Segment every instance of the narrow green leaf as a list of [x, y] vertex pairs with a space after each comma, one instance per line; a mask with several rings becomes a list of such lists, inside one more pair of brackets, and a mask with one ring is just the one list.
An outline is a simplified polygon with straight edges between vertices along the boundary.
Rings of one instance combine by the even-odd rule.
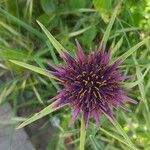
[[53, 45], [60, 55], [64, 55], [62, 52], [62, 50], [67, 52], [63, 46], [58, 42], [46, 28], [43, 24], [38, 21], [37, 22], [48, 38], [52, 44]]
[[8, 88], [4, 88], [2, 92], [1, 90], [0, 97], [0, 106], [2, 104], [5, 99], [6, 95], [5, 97], [7, 89]]
[[[39, 66], [43, 69], [46, 69], [45, 66], [44, 66], [39, 58], [36, 58], [34, 59]], [[57, 83], [54, 79], [50, 78], [49, 78], [54, 87], [57, 89], [58, 92], [60, 89]]]
[[16, 32], [12, 27], [5, 23], [1, 21], [0, 22], [0, 26], [1, 26], [5, 29], [11, 33], [16, 36], [21, 36], [20, 33]]
[[119, 9], [120, 7], [120, 2], [116, 7], [110, 21], [108, 25], [106, 30], [102, 39], [102, 43], [108, 44], [107, 43], [107, 42], [109, 38], [110, 32], [114, 23], [116, 17]]
[[14, 22], [19, 25], [23, 27], [27, 30], [35, 35], [40, 38], [44, 40], [45, 38], [46, 37], [42, 35], [44, 34], [42, 34], [36, 29], [31, 26], [23, 21], [17, 18], [6, 11], [4, 9], [0, 8], [0, 12], [2, 13], [4, 17], [7, 17]]
[[135, 150], [137, 150], [137, 147], [136, 149], [134, 145], [128, 136], [122, 128], [115, 118], [114, 117], [115, 125], [115, 126], [119, 133], [123, 136], [126, 141], [130, 146], [131, 147]]
[[39, 119], [57, 110], [63, 107], [64, 106], [66, 105], [64, 105], [59, 107], [55, 108], [52, 107], [57, 103], [55, 102], [53, 102], [53, 103], [46, 107], [42, 110], [39, 112], [35, 114], [30, 118], [26, 119], [23, 123], [19, 125], [16, 129], [19, 129], [24, 127]]
[[11, 60], [9, 61], [17, 65], [21, 66], [25, 68], [33, 71], [43, 75], [47, 76], [51, 78], [53, 78], [57, 80], [61, 80], [57, 78], [52, 75], [46, 70], [32, 65], [22, 62], [14, 60]]
[[86, 129], [85, 128], [83, 115], [82, 114], [81, 122], [80, 135], [80, 150], [84, 150], [85, 143], [86, 133]]
[[85, 28], [84, 28], [74, 32], [69, 33], [69, 37], [73, 37], [79, 35], [83, 33], [92, 27], [90, 26]]
[[2, 119], [0, 119], [0, 124], [5, 125], [12, 125], [17, 124], [21, 122], [26, 120], [26, 118], [18, 117], [14, 117], [6, 120]]
[[55, 53], [51, 44], [49, 40], [47, 40], [46, 43], [48, 47], [51, 54], [53, 60], [56, 65], [60, 64], [59, 63], [59, 62]]
[[40, 104], [44, 104], [42, 99], [38, 91], [33, 84], [32, 82], [32, 87], [35, 94]]
[[140, 48], [138, 47], [140, 47], [147, 42], [150, 38], [150, 37], [148, 37], [146, 38], [131, 48], [118, 58], [116, 59], [121, 59], [123, 61], [132, 54], [138, 49]]
[[109, 132], [103, 128], [100, 128], [100, 130], [111, 137], [124, 144], [132, 148], [133, 150], [132, 146], [125, 141], [120, 137], [114, 134]]
[[94, 138], [93, 135], [90, 135], [89, 137], [91, 142], [93, 146], [93, 149], [95, 150], [99, 150], [99, 146], [98, 148], [97, 143]]
[[30, 55], [25, 51], [22, 49], [18, 49], [5, 47], [1, 45], [0, 46], [0, 58], [4, 59], [8, 59], [6, 60], [11, 59], [25, 60], [33, 58], [33, 56], [31, 53]]
[[114, 53], [121, 47], [123, 40], [123, 35], [120, 39], [115, 45], [112, 51], [112, 54], [116, 54]]
[[7, 87], [6, 85], [0, 94], [0, 105], [6, 101], [8, 99], [6, 99], [8, 95], [10, 95], [14, 89], [16, 85], [16, 81], [13, 81], [13, 83], [8, 85]]
[[150, 69], [150, 65], [149, 64], [146, 70], [142, 76], [141, 75], [139, 79], [138, 77], [138, 80], [134, 82], [130, 83], [124, 83], [124, 85], [128, 88], [133, 88], [134, 87], [143, 81], [144, 78]]
[[[139, 90], [141, 95], [141, 99], [145, 106], [145, 109], [144, 108], [143, 113], [145, 111], [146, 117], [145, 115], [145, 119], [148, 125], [150, 125], [150, 113], [148, 101], [147, 96], [146, 98], [145, 88], [144, 84], [141, 82], [139, 83], [138, 84]], [[142, 77], [142, 73], [140, 67], [138, 66], [136, 66], [136, 69], [137, 79], [140, 79]], [[134, 61], [135, 65], [138, 65], [138, 63], [136, 59], [135, 55], [132, 55], [132, 57]]]

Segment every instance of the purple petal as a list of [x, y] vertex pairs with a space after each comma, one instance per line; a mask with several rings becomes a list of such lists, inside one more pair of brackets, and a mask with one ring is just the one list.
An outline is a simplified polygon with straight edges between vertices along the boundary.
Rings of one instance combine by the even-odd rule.
[[87, 110], [86, 109], [83, 113], [84, 121], [85, 127], [87, 130], [88, 126], [88, 121], [90, 116], [90, 112]]
[[62, 55], [62, 57], [67, 64], [72, 67], [73, 65], [74, 67], [74, 63], [76, 63], [75, 59], [68, 53], [65, 51], [63, 51], [64, 55], [63, 57]]
[[103, 62], [105, 65], [109, 63], [111, 55], [111, 50], [110, 48], [106, 54], [105, 52], [104, 61]]
[[99, 110], [98, 109], [94, 109], [92, 112], [94, 118], [96, 122], [96, 127], [99, 128], [100, 123], [100, 119]]
[[57, 71], [62, 74], [66, 73], [66, 70], [63, 68], [58, 67], [50, 63], [48, 63], [48, 65]]
[[78, 52], [76, 52], [76, 55], [79, 61], [82, 62], [84, 60], [85, 56], [85, 55], [81, 46], [77, 39], [74, 41], [76, 41], [76, 45], [78, 50]]
[[66, 94], [66, 91], [59, 91], [61, 92], [49, 100], [48, 101], [48, 102], [52, 102], [54, 100], [58, 99], [62, 97]]
[[56, 108], [64, 105], [69, 103], [69, 101], [68, 100], [60, 99], [59, 99], [57, 103], [52, 107], [55, 108]]
[[121, 95], [121, 98], [126, 101], [134, 104], [138, 104], [138, 102], [131, 98], [125, 95]]
[[126, 111], [131, 112], [133, 111], [131, 110], [125, 106], [124, 105], [120, 105], [120, 107]]
[[72, 117], [69, 123], [69, 127], [74, 123], [80, 111], [80, 107], [76, 107], [72, 112]]

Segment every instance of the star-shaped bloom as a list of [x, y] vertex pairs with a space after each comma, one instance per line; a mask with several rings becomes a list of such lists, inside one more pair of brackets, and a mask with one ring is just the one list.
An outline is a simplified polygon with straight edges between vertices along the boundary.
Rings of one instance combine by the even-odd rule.
[[103, 112], [113, 123], [113, 118], [114, 114], [112, 111], [112, 107], [120, 107], [126, 110], [130, 111], [125, 105], [126, 102], [130, 102], [136, 104], [137, 102], [126, 95], [126, 91], [122, 83], [126, 79], [130, 76], [124, 76], [119, 69], [119, 65], [123, 62], [121, 60], [117, 60], [112, 64], [110, 64], [111, 50], [106, 51], [104, 44], [101, 44], [97, 51], [92, 51], [87, 57], [84, 53], [83, 50], [78, 41], [76, 41], [77, 50], [75, 54], [77, 56], [74, 58], [69, 54], [65, 51], [63, 51], [63, 56], [61, 57], [65, 60], [65, 65], [56, 66], [49, 64], [55, 71], [49, 71], [52, 75], [59, 79], [62, 86], [62, 90], [54, 97], [52, 99], [58, 101], [54, 107], [58, 107], [69, 103], [72, 108], [72, 116], [70, 124], [73, 124], [77, 117], [80, 112], [83, 113], [84, 121], [86, 129], [88, 126], [88, 122], [89, 118], [93, 116], [96, 122], [98, 128], [100, 121], [100, 113]]

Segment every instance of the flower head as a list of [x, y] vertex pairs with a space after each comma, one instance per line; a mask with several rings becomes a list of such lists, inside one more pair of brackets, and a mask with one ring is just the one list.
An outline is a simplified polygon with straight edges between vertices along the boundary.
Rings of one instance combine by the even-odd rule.
[[76, 58], [74, 58], [70, 55], [67, 52], [63, 51], [63, 58], [66, 63], [64, 66], [53, 66], [52, 64], [48, 64], [56, 71], [50, 71], [51, 74], [60, 79], [60, 84], [63, 85], [63, 89], [54, 97], [51, 99], [57, 99], [56, 107], [66, 104], [70, 104], [72, 108], [72, 116], [70, 124], [74, 123], [79, 113], [82, 112], [84, 117], [85, 127], [88, 128], [88, 121], [91, 116], [93, 116], [96, 122], [97, 127], [99, 126], [100, 118], [100, 112], [103, 112], [113, 123], [113, 116], [112, 107], [117, 107], [119, 106], [125, 109], [131, 111], [125, 107], [124, 103], [127, 102], [135, 103], [137, 102], [125, 95], [125, 89], [122, 84], [122, 80], [123, 81], [128, 78], [128, 76], [124, 76], [121, 72], [118, 67], [122, 61], [120, 60], [115, 61], [113, 64], [110, 64], [111, 50], [105, 51], [104, 45], [100, 46], [97, 51], [90, 53], [87, 57], [84, 53], [83, 50], [78, 41], [76, 41], [77, 49], [76, 54]]

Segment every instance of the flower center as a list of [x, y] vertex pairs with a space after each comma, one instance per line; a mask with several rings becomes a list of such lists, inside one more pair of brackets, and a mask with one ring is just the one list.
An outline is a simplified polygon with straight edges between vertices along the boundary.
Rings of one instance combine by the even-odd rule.
[[79, 95], [81, 99], [82, 97], [88, 94], [93, 97], [93, 96], [97, 99], [101, 99], [100, 89], [104, 84], [105, 86], [105, 82], [107, 81], [103, 80], [103, 75], [102, 77], [98, 77], [92, 70], [90, 73], [85, 73], [87, 72], [83, 71], [82, 74], [77, 76], [77, 82], [82, 85], [82, 86], [81, 90], [80, 88]]

